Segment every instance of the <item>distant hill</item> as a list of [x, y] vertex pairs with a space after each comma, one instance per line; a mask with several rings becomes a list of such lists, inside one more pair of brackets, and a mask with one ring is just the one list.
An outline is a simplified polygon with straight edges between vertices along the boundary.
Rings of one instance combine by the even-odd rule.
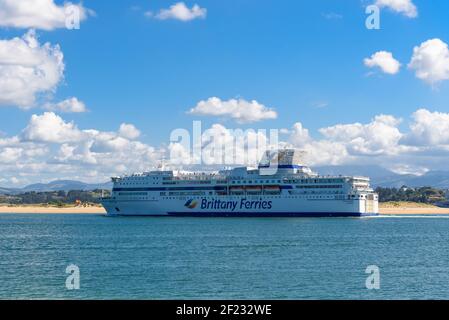
[[373, 180], [376, 186], [391, 187], [396, 187], [398, 188], [404, 185], [411, 187], [415, 187], [430, 186], [435, 188], [444, 189], [449, 189], [449, 171], [431, 171], [421, 176], [409, 175], [394, 175], [382, 178], [377, 180]]
[[4, 188], [0, 187], [0, 194], [7, 194], [20, 192], [21, 189], [13, 188]]
[[418, 176], [409, 174], [405, 175], [398, 174], [382, 167], [373, 165], [363, 166], [347, 166], [323, 166], [314, 168], [315, 171], [321, 174], [328, 175], [357, 175], [366, 176], [371, 178], [371, 184], [375, 187], [394, 187], [399, 188], [404, 185], [411, 187], [416, 187], [429, 186], [444, 189], [449, 189], [449, 171], [430, 171], [424, 175]]
[[373, 165], [368, 165], [364, 166], [360, 165], [341, 165], [337, 166], [327, 166], [313, 167], [312, 169], [318, 173], [324, 175], [339, 175], [354, 176], [352, 175], [365, 176], [369, 177], [372, 179], [379, 179], [384, 177], [388, 177], [393, 175], [396, 176], [400, 176], [389, 170], [379, 166]]
[[46, 184], [41, 183], [29, 185], [23, 188], [0, 188], [0, 194], [14, 194], [34, 191], [37, 192], [60, 191], [80, 190], [87, 191], [98, 189], [112, 189], [112, 182], [96, 184], [89, 184], [77, 181], [67, 180], [57, 180]]

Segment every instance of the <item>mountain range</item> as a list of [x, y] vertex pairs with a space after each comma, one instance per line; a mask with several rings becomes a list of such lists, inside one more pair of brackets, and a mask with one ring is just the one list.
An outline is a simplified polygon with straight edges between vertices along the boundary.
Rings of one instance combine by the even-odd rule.
[[95, 184], [90, 184], [78, 181], [68, 180], [57, 180], [49, 183], [41, 183], [33, 184], [26, 186], [22, 188], [6, 188], [0, 187], [0, 194], [15, 194], [34, 191], [36, 192], [61, 191], [79, 190], [88, 191], [98, 189], [112, 189], [112, 184], [111, 182]]
[[371, 185], [374, 187], [391, 187], [400, 188], [401, 186], [416, 187], [429, 186], [442, 189], [449, 189], [449, 171], [430, 171], [422, 175], [402, 174], [395, 173], [382, 167], [373, 165], [363, 166], [348, 166], [329, 166], [315, 167], [315, 171], [323, 175], [357, 175], [371, 177]]
[[[342, 166], [324, 166], [312, 168], [322, 175], [353, 175], [366, 176], [371, 178], [371, 185], [374, 187], [394, 187], [398, 188], [404, 185], [411, 187], [416, 187], [429, 186], [442, 189], [449, 189], [449, 171], [430, 171], [425, 174], [420, 176], [408, 174], [397, 174], [382, 167], [373, 165], [367, 166], [361, 166], [346, 165]], [[90, 184], [78, 181], [68, 180], [57, 180], [49, 183], [42, 183], [32, 184], [22, 188], [18, 188], [0, 187], [0, 194], [14, 194], [35, 191], [35, 192], [56, 191], [84, 190], [86, 191], [98, 189], [112, 189], [112, 182], [94, 184]]]

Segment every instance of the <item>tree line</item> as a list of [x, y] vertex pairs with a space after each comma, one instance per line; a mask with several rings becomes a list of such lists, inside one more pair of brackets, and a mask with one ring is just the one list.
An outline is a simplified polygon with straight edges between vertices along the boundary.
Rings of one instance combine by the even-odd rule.
[[375, 190], [379, 195], [379, 202], [401, 201], [416, 202], [429, 204], [439, 202], [443, 202], [448, 201], [447, 197], [448, 191], [430, 187], [411, 188], [404, 186], [400, 188], [387, 188], [379, 187]]
[[54, 205], [63, 204], [73, 204], [77, 202], [88, 203], [93, 203], [95, 204], [100, 203], [100, 197], [110, 195], [110, 190], [104, 190], [96, 189], [98, 190], [86, 191], [79, 190], [63, 191], [35, 192], [35, 191], [12, 195], [0, 195], [0, 203], [13, 204], [56, 204]]

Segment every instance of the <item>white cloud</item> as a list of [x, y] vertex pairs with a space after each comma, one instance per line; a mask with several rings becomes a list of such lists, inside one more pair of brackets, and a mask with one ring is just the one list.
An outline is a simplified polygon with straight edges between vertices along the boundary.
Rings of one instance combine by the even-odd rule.
[[20, 179], [19, 179], [15, 177], [12, 177], [9, 179], [12, 184], [16, 185], [20, 183]]
[[375, 53], [369, 58], [364, 58], [364, 65], [370, 68], [379, 67], [384, 73], [391, 74], [396, 74], [399, 72], [401, 65], [393, 56], [392, 53], [385, 51], [380, 51]]
[[196, 4], [192, 8], [188, 8], [184, 2], [179, 2], [169, 7], [169, 9], [161, 9], [156, 15], [149, 11], [145, 13], [145, 15], [151, 17], [153, 16], [158, 19], [163, 20], [173, 19], [176, 20], [185, 21], [183, 22], [190, 21], [196, 19], [202, 18], [206, 18], [207, 13], [207, 9], [203, 8]]
[[103, 132], [98, 134], [94, 137], [93, 144], [91, 150], [98, 153], [105, 153], [119, 151], [124, 150], [128, 147], [130, 142], [128, 139], [118, 136], [112, 132]]
[[421, 176], [425, 174], [430, 171], [429, 169], [425, 167], [412, 165], [404, 164], [394, 164], [387, 169], [391, 170], [395, 173], [403, 175], [410, 175]]
[[340, 165], [345, 163], [349, 161], [354, 158], [349, 153], [347, 149], [344, 144], [338, 142], [334, 142], [326, 140], [319, 140], [315, 141], [311, 141], [300, 148], [306, 152], [304, 157], [305, 163], [312, 166], [325, 165]]
[[89, 148], [93, 145], [89, 140], [85, 142], [74, 145], [69, 144], [65, 143], [60, 146], [58, 153], [55, 157], [56, 161], [61, 163], [82, 164], [94, 165], [98, 163], [94, 155]]
[[400, 120], [388, 115], [379, 115], [374, 118], [372, 122], [365, 124], [358, 123], [341, 125], [342, 124], [320, 129], [320, 133], [324, 135], [328, 140], [338, 142], [344, 143], [350, 153], [356, 155], [389, 155], [399, 153], [398, 143], [403, 136], [398, 127]]
[[58, 28], [66, 28], [66, 20], [70, 13], [71, 12], [66, 11], [69, 6], [78, 10], [80, 21], [85, 20], [91, 11], [87, 9], [81, 4], [76, 5], [69, 2], [67, 2], [62, 5], [58, 5], [54, 3], [54, 0], [0, 0], [0, 26], [6, 27], [27, 28], [31, 28], [47, 30], [52, 30]]
[[343, 143], [326, 140], [316, 140], [311, 137], [308, 129], [304, 128], [303, 123], [298, 122], [293, 125], [287, 142], [292, 146], [306, 152], [304, 156], [304, 161], [310, 165], [337, 165], [342, 163], [349, 158], [348, 152]]
[[67, 113], [81, 113], [86, 112], [88, 111], [85, 104], [77, 98], [73, 97], [62, 101], [58, 103], [48, 103], [44, 105], [44, 109], [50, 110], [51, 111]]
[[48, 43], [41, 45], [38, 40], [34, 31], [31, 30], [21, 38], [14, 38], [10, 40], [0, 40], [0, 106], [18, 106], [24, 108], [32, 107], [35, 103], [36, 95], [54, 91], [58, 84], [62, 80], [64, 71], [63, 54], [58, 45], [53, 46]]
[[428, 146], [432, 146], [449, 145], [449, 113], [433, 112], [426, 109], [420, 109], [413, 113], [412, 117], [414, 121], [410, 126], [411, 132], [404, 138], [404, 142], [411, 145]]
[[80, 131], [73, 122], [67, 123], [60, 117], [52, 112], [46, 112], [42, 115], [33, 115], [28, 125], [22, 133], [23, 138], [28, 141], [41, 142], [62, 143], [67, 142], [80, 141], [83, 137], [83, 132]]
[[123, 137], [128, 139], [133, 140], [137, 139], [140, 135], [140, 131], [133, 125], [124, 123], [120, 125], [119, 131], [119, 135]]
[[307, 144], [311, 139], [311, 138], [309, 134], [309, 130], [303, 127], [302, 123], [298, 122], [293, 125], [293, 130], [291, 131], [290, 138], [290, 142], [291, 142], [296, 146], [303, 146]]
[[418, 15], [418, 10], [417, 8], [412, 1], [413, 0], [378, 0], [374, 3], [380, 7], [386, 7], [396, 12], [404, 15], [410, 18], [416, 18]]
[[416, 77], [430, 84], [434, 84], [444, 80], [449, 80], [449, 52], [448, 45], [440, 39], [432, 39], [422, 43], [419, 47], [415, 47], [411, 60], [408, 66], [410, 69], [415, 70]]
[[72, 179], [90, 182], [101, 182], [108, 181], [111, 176], [125, 173], [146, 171], [155, 168], [161, 156], [162, 149], [156, 149], [146, 144], [136, 140], [137, 136], [134, 125], [128, 124], [116, 132], [109, 132], [92, 129], [79, 129], [75, 123], [66, 121], [59, 116], [51, 112], [46, 112], [41, 115], [33, 115], [25, 129], [17, 136], [0, 138], [0, 170], [3, 174], [2, 178], [6, 181], [11, 181], [12, 177], [21, 177], [21, 185], [35, 182], [50, 181], [56, 179]]
[[240, 123], [248, 123], [277, 118], [277, 114], [274, 110], [263, 105], [254, 100], [250, 102], [243, 99], [232, 99], [227, 101], [223, 101], [215, 96], [206, 100], [200, 101], [196, 106], [189, 111], [189, 114], [209, 116], [218, 116], [231, 118]]
[[19, 148], [15, 148], [8, 147], [0, 149], [0, 163], [12, 163], [18, 160], [21, 156], [23, 152], [23, 149]]

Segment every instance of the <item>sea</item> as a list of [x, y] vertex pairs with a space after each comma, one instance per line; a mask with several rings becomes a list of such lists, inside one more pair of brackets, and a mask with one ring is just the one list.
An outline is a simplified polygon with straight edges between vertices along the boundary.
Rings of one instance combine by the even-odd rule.
[[449, 220], [447, 216], [396, 216], [364, 218], [230, 218], [109, 217], [101, 215], [0, 214], [0, 299], [342, 299], [449, 299]]

